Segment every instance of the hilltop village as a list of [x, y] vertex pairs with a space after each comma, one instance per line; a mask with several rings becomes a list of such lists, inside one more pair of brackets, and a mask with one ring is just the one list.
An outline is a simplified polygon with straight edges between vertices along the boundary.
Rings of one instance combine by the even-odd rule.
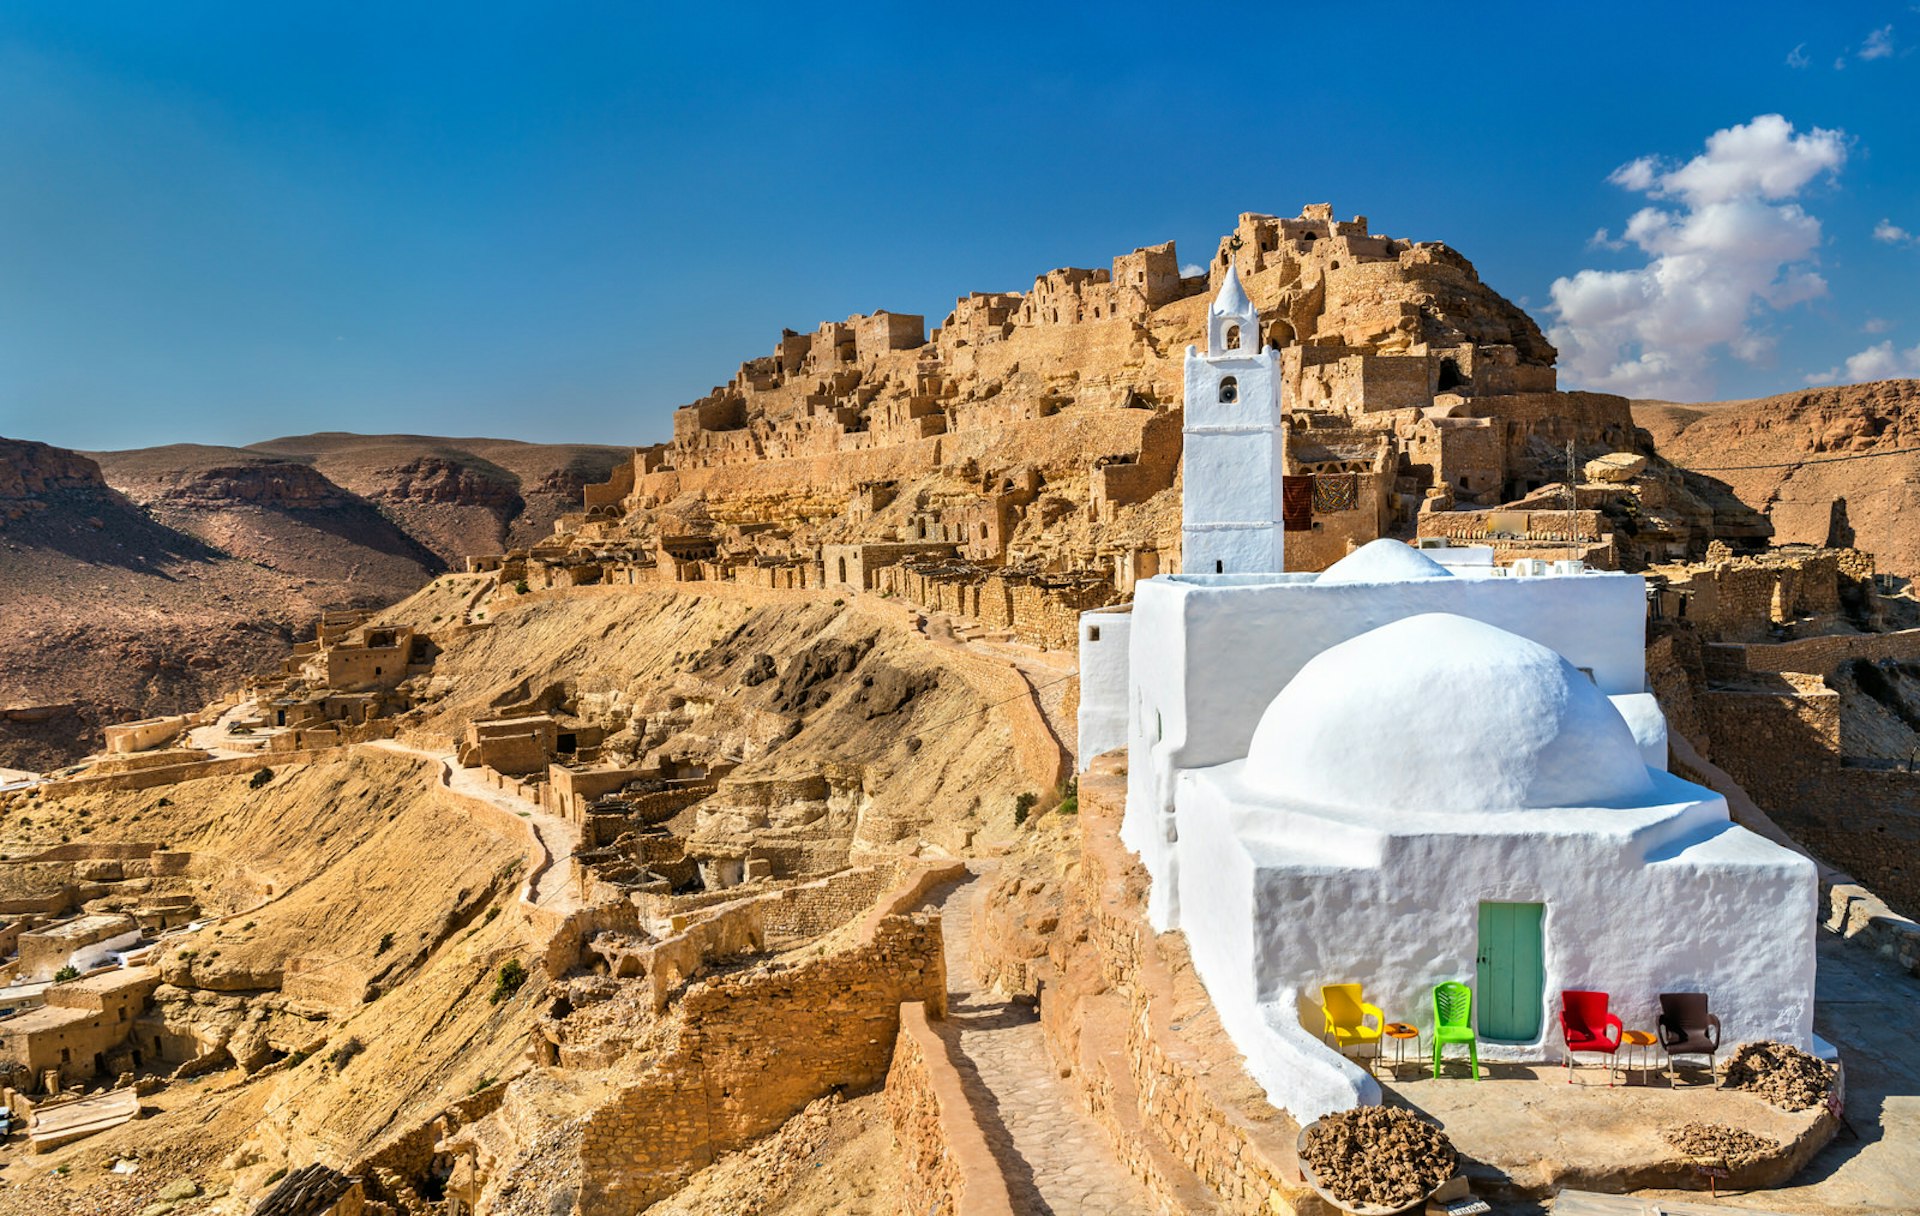
[[[1837, 532], [1821, 545], [1771, 545], [1768, 521], [1711, 478], [1663, 460], [1620, 397], [1560, 391], [1546, 338], [1450, 247], [1376, 235], [1315, 205], [1292, 218], [1245, 214], [1194, 276], [1169, 243], [1037, 278], [1029, 291], [964, 295], [941, 324], [883, 311], [780, 336], [527, 546], [476, 556], [391, 607], [328, 610], [283, 660], [197, 712], [116, 724], [84, 763], [0, 779], [0, 1053], [11, 1139], [0, 1145], [0, 1211], [316, 1216], [778, 1211], [1324, 1213], [1392, 1193], [1409, 1204], [1785, 1185], [1842, 1130], [1847, 1086], [1851, 1042], [1815, 1014], [1824, 977], [1891, 970], [1862, 1019], [1909, 1003], [1920, 958], [1920, 889], [1899, 847], [1920, 825], [1920, 601]], [[1891, 1129], [1861, 1167], [1890, 1186], [1912, 1144]], [[1680, 995], [1712, 1003], [1712, 1050], [1664, 1029], [1697, 1029]]]

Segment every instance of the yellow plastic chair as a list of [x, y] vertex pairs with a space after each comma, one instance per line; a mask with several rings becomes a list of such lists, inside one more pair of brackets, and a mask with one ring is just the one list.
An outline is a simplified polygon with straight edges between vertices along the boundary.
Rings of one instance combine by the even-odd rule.
[[1345, 1054], [1350, 1048], [1373, 1044], [1377, 1055], [1385, 1022], [1383, 1010], [1362, 1000], [1362, 985], [1357, 983], [1322, 986], [1322, 1009], [1325, 1020], [1324, 1037], [1331, 1037], [1336, 1048]]

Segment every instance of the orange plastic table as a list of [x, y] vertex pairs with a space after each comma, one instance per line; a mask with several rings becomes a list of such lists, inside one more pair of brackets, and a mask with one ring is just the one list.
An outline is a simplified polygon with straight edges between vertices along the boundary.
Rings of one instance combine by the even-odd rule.
[[1640, 1062], [1640, 1070], [1644, 1081], [1649, 1068], [1652, 1047], [1657, 1037], [1651, 1032], [1640, 1030], [1626, 1030], [1622, 1033], [1621, 1044], [1624, 1049], [1624, 1071], [1632, 1073], [1634, 1056], [1638, 1051]]
[[1406, 1023], [1392, 1022], [1383, 1027], [1382, 1035], [1395, 1041], [1396, 1055], [1393, 1068], [1397, 1071], [1404, 1062], [1404, 1050], [1408, 1040], [1414, 1040], [1418, 1055], [1418, 1040], [1420, 1032], [1416, 1027]]

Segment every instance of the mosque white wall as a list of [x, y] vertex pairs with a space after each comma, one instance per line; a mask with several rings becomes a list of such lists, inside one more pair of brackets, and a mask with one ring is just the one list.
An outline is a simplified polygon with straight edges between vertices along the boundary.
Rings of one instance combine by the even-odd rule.
[[[1336, 1052], [1317, 1042], [1319, 987], [1356, 981], [1389, 1018], [1431, 1028], [1431, 986], [1452, 978], [1474, 985], [1480, 901], [1536, 902], [1545, 905], [1541, 1034], [1526, 1043], [1480, 1042], [1483, 1059], [1561, 1062], [1558, 1020], [1559, 994], [1568, 987], [1603, 990], [1628, 1028], [1652, 1029], [1662, 991], [1703, 991], [1722, 1020], [1727, 1045], [1765, 1037], [1811, 1048], [1817, 886], [1813, 864], [1728, 822], [1719, 796], [1663, 773], [1651, 774], [1660, 805], [1645, 808], [1501, 813], [1481, 816], [1406, 815], [1367, 824], [1289, 804], [1238, 780], [1244, 765], [1235, 763], [1184, 776], [1179, 784], [1178, 901], [1195, 964], [1225, 1025], [1273, 1102], [1302, 1120], [1370, 1099], [1342, 1090]], [[1304, 1037], [1277, 1036], [1273, 1028], [1289, 1019]]]
[[1076, 772], [1086, 772], [1094, 757], [1128, 744], [1129, 644], [1132, 623], [1130, 611], [1124, 607], [1094, 610], [1082, 614], [1079, 625], [1078, 666], [1080, 686], [1076, 736]]
[[1666, 772], [1668, 765], [1668, 724], [1655, 694], [1643, 693], [1612, 695], [1609, 700], [1627, 723], [1634, 737], [1643, 761], [1650, 768]]
[[[1448, 577], [1385, 583], [1326, 584], [1313, 581], [1277, 581], [1261, 585], [1210, 585], [1205, 575], [1150, 579], [1136, 585], [1136, 617], [1170, 620], [1172, 630], [1152, 629], [1144, 646], [1136, 643], [1135, 663], [1142, 681], [1160, 682], [1146, 667], [1167, 664], [1178, 649], [1183, 679], [1172, 693], [1185, 703], [1176, 761], [1183, 768], [1206, 767], [1243, 756], [1263, 710], [1308, 660], [1335, 644], [1407, 616], [1440, 611], [1482, 621], [1543, 644], [1592, 674], [1597, 687], [1610, 696], [1645, 692], [1644, 640], [1645, 584], [1640, 575], [1597, 573], [1526, 578]], [[1169, 599], [1165, 613], [1151, 609]]]
[[1187, 739], [1186, 650], [1184, 643], [1184, 597], [1166, 592], [1174, 585], [1159, 577], [1137, 583], [1129, 645], [1128, 792], [1121, 830], [1122, 843], [1139, 855], [1153, 880], [1148, 893], [1148, 919], [1157, 930], [1165, 931], [1178, 926], [1178, 884], [1171, 876], [1174, 859], [1174, 784], [1177, 758]]

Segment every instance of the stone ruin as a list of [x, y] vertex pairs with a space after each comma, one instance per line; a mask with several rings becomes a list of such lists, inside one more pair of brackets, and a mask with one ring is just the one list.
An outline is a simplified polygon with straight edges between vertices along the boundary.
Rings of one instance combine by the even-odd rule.
[[1233, 267], [1257, 310], [1261, 340], [1279, 352], [1289, 513], [1288, 568], [1316, 571], [1379, 536], [1494, 545], [1504, 558], [1548, 553], [1617, 569], [1700, 554], [1712, 534], [1763, 540], [1765, 532], [1664, 467], [1568, 480], [1568, 445], [1578, 466], [1639, 446], [1625, 398], [1557, 389], [1553, 348], [1527, 314], [1481, 283], [1470, 262], [1448, 246], [1372, 234], [1364, 216], [1341, 222], [1321, 203], [1290, 218], [1244, 213], [1199, 275], [1182, 275], [1173, 243], [1138, 249], [1099, 269], [1053, 269], [1022, 292], [968, 293], [930, 333], [921, 317], [882, 311], [783, 335], [707, 396], [675, 412], [672, 439], [637, 451], [539, 546], [471, 561], [505, 587], [530, 591], [590, 585], [725, 580], [766, 587], [879, 593], [966, 615], [1005, 636], [1056, 648], [1071, 645], [1078, 611], [1125, 599], [1137, 579], [1180, 569], [1181, 351], [1199, 335], [1207, 301]]

